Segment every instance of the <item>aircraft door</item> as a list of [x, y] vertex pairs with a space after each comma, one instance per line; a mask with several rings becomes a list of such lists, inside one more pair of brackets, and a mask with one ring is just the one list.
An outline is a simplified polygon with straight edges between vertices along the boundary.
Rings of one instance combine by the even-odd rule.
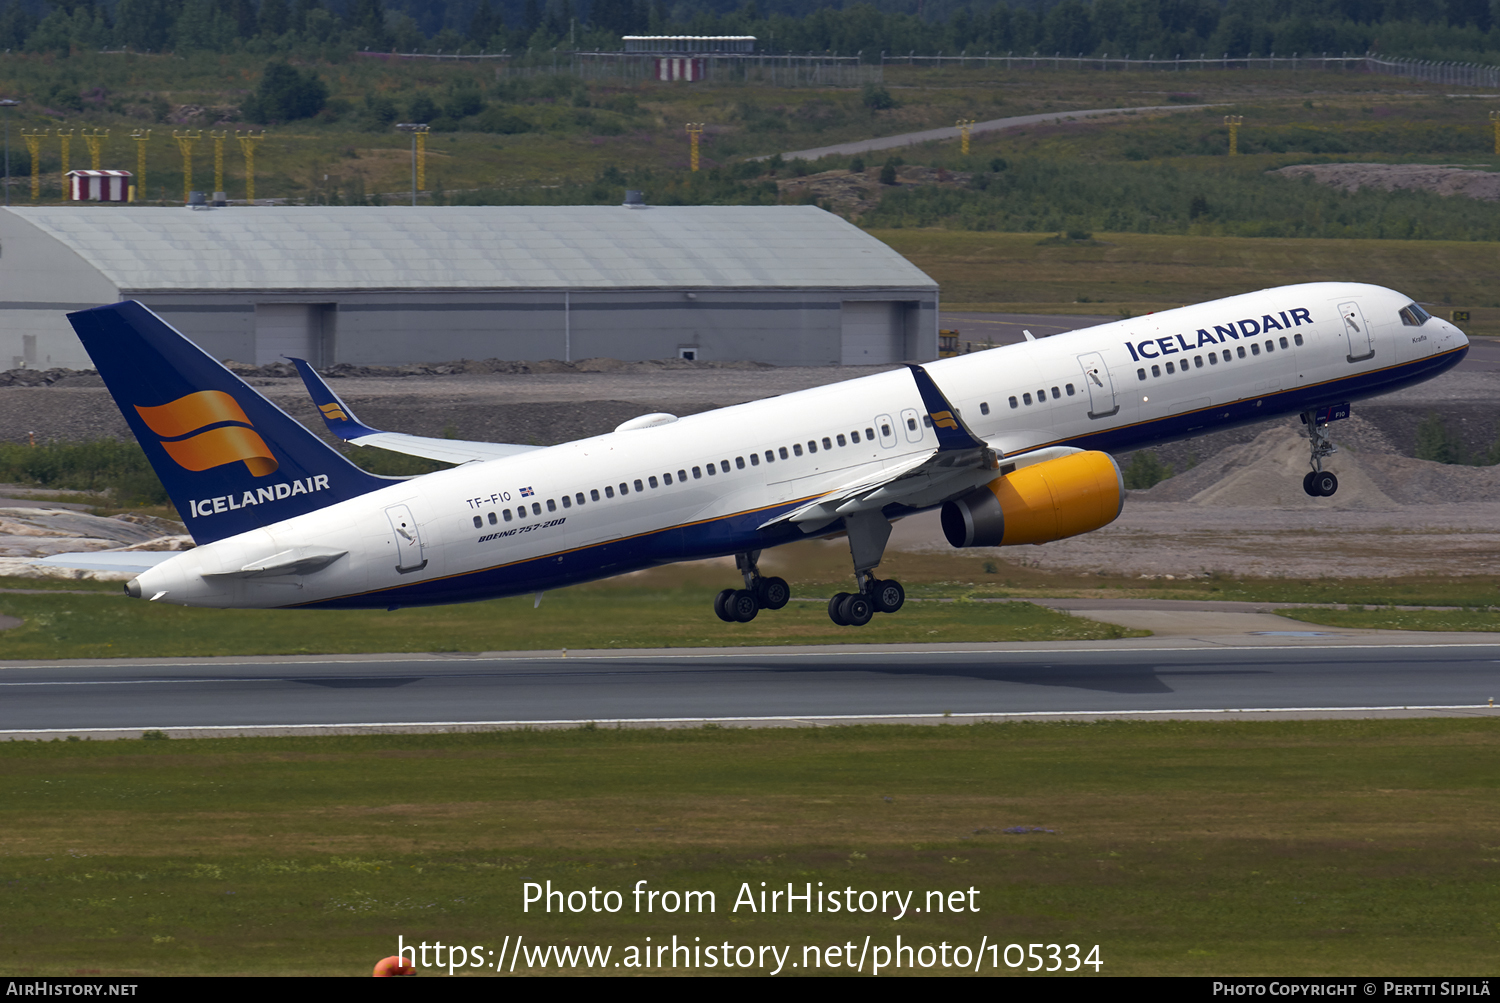
[[1347, 361], [1351, 363], [1362, 361], [1373, 357], [1375, 353], [1372, 335], [1369, 325], [1356, 302], [1339, 303], [1339, 310], [1348, 344]]
[[1090, 401], [1088, 416], [1092, 419], [1109, 417], [1119, 413], [1120, 407], [1111, 375], [1100, 353], [1090, 353], [1078, 356], [1083, 373], [1084, 382], [1088, 390]]
[[418, 524], [407, 505], [394, 505], [385, 509], [391, 528], [396, 561], [396, 570], [403, 574], [419, 571], [428, 565], [423, 553], [424, 548]]
[[901, 413], [900, 421], [904, 431], [906, 440], [913, 443], [920, 442], [924, 436], [920, 412], [914, 409], [903, 409]]
[[875, 423], [878, 430], [880, 445], [885, 448], [894, 448], [898, 442], [894, 419], [889, 415], [883, 414], [876, 416]]

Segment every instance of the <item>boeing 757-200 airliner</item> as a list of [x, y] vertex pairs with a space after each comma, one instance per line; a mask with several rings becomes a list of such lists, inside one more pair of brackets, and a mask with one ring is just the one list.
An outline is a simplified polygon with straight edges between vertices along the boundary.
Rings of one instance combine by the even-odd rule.
[[1429, 379], [1455, 366], [1468, 350], [1465, 335], [1395, 291], [1362, 284], [1314, 283], [1265, 290], [680, 418], [645, 414], [604, 435], [547, 447], [431, 439], [371, 429], [301, 360], [296, 363], [330, 431], [351, 443], [453, 462], [454, 468], [408, 479], [378, 477], [360, 469], [137, 303], [128, 301], [70, 314], [70, 319], [198, 545], [173, 554], [65, 555], [51, 563], [137, 571], [125, 589], [131, 596], [181, 605], [234, 608], [401, 608], [533, 593], [667, 563], [735, 554], [744, 586], [720, 592], [714, 609], [725, 621], [745, 621], [788, 602], [789, 585], [757, 570], [761, 550], [811, 536], [848, 535], [857, 590], [829, 601], [834, 622], [857, 626], [903, 605], [903, 587], [876, 575], [894, 519], [940, 506], [943, 532], [955, 548], [1044, 543], [1098, 529], [1118, 517], [1125, 493], [1112, 453], [1294, 413], [1304, 417], [1311, 457], [1303, 489], [1317, 497], [1335, 493], [1328, 423], [1348, 415], [1350, 403]]

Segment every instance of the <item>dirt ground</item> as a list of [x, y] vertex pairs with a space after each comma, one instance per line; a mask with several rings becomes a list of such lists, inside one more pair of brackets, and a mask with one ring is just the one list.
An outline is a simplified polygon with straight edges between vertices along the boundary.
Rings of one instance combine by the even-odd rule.
[[1487, 201], [1500, 201], [1500, 173], [1451, 167], [1414, 164], [1340, 163], [1315, 165], [1294, 165], [1271, 172], [1290, 177], [1311, 177], [1318, 182], [1338, 187], [1350, 192], [1366, 187], [1389, 191], [1408, 189], [1428, 191], [1447, 196], [1461, 196]]

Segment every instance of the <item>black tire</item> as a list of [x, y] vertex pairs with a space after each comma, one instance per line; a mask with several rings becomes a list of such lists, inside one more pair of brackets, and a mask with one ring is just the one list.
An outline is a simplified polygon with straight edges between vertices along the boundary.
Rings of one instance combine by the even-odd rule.
[[1304, 476], [1303, 487], [1306, 494], [1313, 497], [1320, 497], [1319, 493], [1314, 484], [1314, 479], [1318, 473], [1314, 471], [1310, 471]]
[[1338, 479], [1333, 473], [1325, 471], [1317, 474], [1312, 483], [1319, 496], [1329, 497], [1335, 494], [1338, 488]]
[[726, 608], [736, 622], [747, 623], [754, 619], [759, 612], [760, 606], [753, 592], [741, 589], [733, 592], [732, 596], [726, 603]]
[[876, 612], [893, 613], [897, 611], [903, 606], [905, 598], [904, 589], [897, 580], [883, 580], [875, 582], [870, 596]]
[[777, 577], [759, 579], [757, 590], [757, 597], [762, 608], [775, 611], [783, 608], [789, 601], [791, 597], [790, 587], [784, 579]]
[[735, 593], [735, 589], [725, 589], [716, 595], [714, 602], [714, 612], [720, 619], [726, 622], [735, 622], [735, 618], [729, 611], [727, 605], [730, 599]]
[[843, 618], [842, 609], [844, 601], [849, 598], [849, 594], [841, 592], [834, 595], [829, 601], [827, 609], [830, 618], [836, 625], [845, 626], [849, 625]]
[[875, 612], [874, 604], [868, 597], [862, 594], [854, 594], [848, 596], [841, 605], [840, 614], [848, 626], [863, 626], [869, 623]]

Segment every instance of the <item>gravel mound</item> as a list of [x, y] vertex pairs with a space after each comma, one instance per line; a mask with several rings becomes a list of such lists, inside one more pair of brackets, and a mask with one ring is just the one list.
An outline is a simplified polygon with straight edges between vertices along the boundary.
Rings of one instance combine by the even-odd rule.
[[1410, 189], [1427, 191], [1446, 196], [1460, 196], [1488, 201], [1500, 201], [1500, 173], [1416, 164], [1341, 163], [1337, 164], [1295, 165], [1268, 172], [1292, 178], [1310, 177], [1319, 182], [1353, 192], [1363, 187], [1377, 188], [1387, 191]]

